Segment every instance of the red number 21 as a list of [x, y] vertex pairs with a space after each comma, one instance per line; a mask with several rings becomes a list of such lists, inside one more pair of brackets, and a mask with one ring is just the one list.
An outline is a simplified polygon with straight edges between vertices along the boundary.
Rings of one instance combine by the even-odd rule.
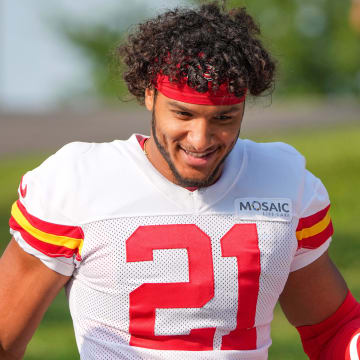
[[[131, 335], [130, 345], [161, 350], [212, 350], [214, 336], [216, 328], [192, 329], [189, 335], [154, 335], [156, 308], [201, 308], [214, 297], [214, 280], [213, 263], [210, 237], [193, 224], [165, 225], [142, 226], [137, 229], [126, 242], [126, 248], [127, 262], [148, 261], [153, 261], [153, 249], [186, 249], [188, 254], [189, 270], [189, 282], [163, 283], [145, 283], [130, 293], [130, 318], [129, 331]], [[222, 338], [221, 350], [250, 350], [256, 348], [256, 330], [254, 326], [257, 299], [259, 288], [260, 264], [260, 254], [256, 224], [236, 224], [221, 239], [222, 257], [236, 257], [238, 270], [238, 296], [237, 325], [235, 329]]]

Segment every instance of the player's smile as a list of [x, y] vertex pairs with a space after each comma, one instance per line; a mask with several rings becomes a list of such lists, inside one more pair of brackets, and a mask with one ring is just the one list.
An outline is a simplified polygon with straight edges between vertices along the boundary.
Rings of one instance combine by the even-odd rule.
[[180, 149], [180, 156], [182, 156], [184, 162], [193, 167], [204, 167], [208, 165], [214, 158], [218, 149], [218, 147], [213, 147], [209, 150], [201, 152], [199, 152], [185, 148], [180, 145], [179, 147]]
[[238, 137], [244, 110], [244, 103], [233, 105], [216, 106], [210, 105], [198, 105], [185, 103], [171, 99], [158, 92], [153, 102], [153, 93], [150, 89], [146, 94], [146, 107], [153, 113], [152, 136], [148, 142], [147, 147], [150, 161], [168, 179], [182, 186], [208, 186], [215, 182], [220, 175], [224, 161], [234, 145]]

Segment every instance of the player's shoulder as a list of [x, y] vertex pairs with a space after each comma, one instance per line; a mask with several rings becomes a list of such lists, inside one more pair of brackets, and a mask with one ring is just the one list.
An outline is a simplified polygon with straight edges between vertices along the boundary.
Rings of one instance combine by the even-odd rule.
[[285, 175], [288, 180], [292, 177], [298, 178], [304, 176], [306, 163], [304, 156], [291, 145], [281, 142], [260, 143], [249, 140], [244, 140], [249, 165], [254, 171], [269, 175], [272, 174], [280, 176], [281, 174]]
[[80, 155], [85, 153], [94, 147], [95, 143], [86, 142], [74, 141], [76, 142], [71, 142], [66, 144], [59, 149], [55, 154], [59, 156], [67, 156]]
[[110, 156], [119, 150], [119, 147], [115, 145], [116, 142], [121, 143], [120, 141], [114, 141], [112, 142], [95, 143], [85, 142], [72, 142], [65, 145], [57, 151], [54, 155], [54, 159], [61, 164], [62, 160], [66, 164], [73, 162], [82, 161], [87, 158], [90, 158], [94, 161], [101, 160], [101, 157]]
[[305, 160], [304, 156], [296, 149], [292, 146], [286, 143], [282, 142], [256, 142], [249, 139], [244, 140], [248, 154], [251, 155], [256, 156], [265, 160], [274, 159], [278, 161], [296, 161], [304, 164]]
[[306, 174], [305, 159], [298, 151], [288, 144], [278, 142], [268, 143], [260, 143], [249, 140], [242, 140], [244, 153], [240, 174], [234, 188], [234, 195], [242, 194], [242, 198], [266, 199], [264, 201], [269, 199], [282, 201], [285, 200], [291, 201], [296, 214], [301, 211], [300, 207], [299, 198], [301, 198]]
[[83, 211], [76, 210], [82, 204], [84, 198], [92, 199], [100, 187], [109, 187], [106, 181], [116, 177], [114, 164], [122, 164], [119, 147], [114, 142], [106, 143], [98, 143], [72, 142], [64, 146], [48, 158], [40, 165], [32, 170], [27, 172], [23, 177], [19, 187], [19, 196], [20, 200], [26, 207], [29, 212], [43, 219], [49, 219], [49, 221], [62, 223], [65, 221], [59, 213], [66, 214], [66, 218], [73, 218]]
[[47, 171], [53, 174], [54, 170], [57, 173], [67, 171], [67, 175], [71, 175], [74, 171], [77, 177], [87, 176], [87, 171], [93, 169], [99, 169], [99, 167], [109, 166], [113, 163], [114, 159], [119, 157], [121, 153], [121, 141], [114, 141], [112, 142], [97, 143], [81, 142], [72, 142], [65, 145], [48, 158], [37, 168], [32, 171], [36, 172], [40, 171], [44, 176]]
[[65, 145], [43, 162], [40, 166], [29, 172], [29, 175], [37, 178], [41, 181], [48, 183], [51, 177], [50, 183], [54, 185], [56, 183], [59, 189], [70, 185], [73, 187], [80, 183], [87, 184], [91, 184], [94, 177], [98, 178], [99, 174], [103, 174], [103, 180], [110, 177], [116, 168], [118, 173], [129, 162], [126, 149], [128, 141], [115, 140], [111, 142], [96, 143], [78, 142], [69, 143]]
[[251, 179], [251, 184], [257, 184], [258, 188], [261, 187], [271, 189], [276, 192], [278, 196], [292, 198], [294, 206], [294, 214], [299, 217], [310, 216], [329, 207], [329, 197], [325, 187], [319, 178], [306, 169], [306, 161], [303, 155], [290, 145], [281, 142], [265, 143], [257, 143], [252, 141], [246, 140], [246, 146], [248, 157], [248, 163], [249, 175]]

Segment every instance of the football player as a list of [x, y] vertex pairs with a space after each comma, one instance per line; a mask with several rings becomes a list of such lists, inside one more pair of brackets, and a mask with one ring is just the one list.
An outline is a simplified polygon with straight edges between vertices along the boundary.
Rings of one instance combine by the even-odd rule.
[[20, 359], [47, 308], [61, 288], [66, 287], [80, 358], [88, 359], [266, 359], [271, 341], [269, 328], [278, 299], [288, 319], [299, 331], [305, 351], [311, 359], [359, 359], [360, 308], [327, 253], [333, 231], [329, 210], [330, 206], [328, 195], [321, 181], [305, 169], [305, 159], [291, 146], [281, 143], [262, 144], [239, 139], [246, 97], [259, 95], [272, 87], [275, 67], [274, 62], [259, 40], [259, 28], [243, 8], [227, 12], [214, 3], [195, 9], [180, 9], [169, 11], [141, 24], [118, 51], [128, 67], [124, 76], [130, 92], [152, 113], [150, 137], [136, 134], [126, 141], [115, 140], [109, 143], [73, 143], [66, 145], [37, 168], [23, 175], [19, 188], [19, 199], [13, 204], [10, 225], [13, 237], [0, 261], [0, 359]]

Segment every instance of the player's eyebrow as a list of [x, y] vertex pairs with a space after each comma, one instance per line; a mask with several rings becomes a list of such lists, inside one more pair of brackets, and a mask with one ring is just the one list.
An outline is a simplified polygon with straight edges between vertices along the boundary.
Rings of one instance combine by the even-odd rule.
[[194, 111], [186, 107], [181, 105], [176, 102], [170, 101], [168, 104], [174, 107], [175, 107], [180, 110], [186, 112], [194, 112]]
[[237, 106], [232, 106], [231, 108], [224, 110], [218, 113], [220, 114], [224, 114], [234, 112], [240, 111], [241, 109], [241, 107]]

